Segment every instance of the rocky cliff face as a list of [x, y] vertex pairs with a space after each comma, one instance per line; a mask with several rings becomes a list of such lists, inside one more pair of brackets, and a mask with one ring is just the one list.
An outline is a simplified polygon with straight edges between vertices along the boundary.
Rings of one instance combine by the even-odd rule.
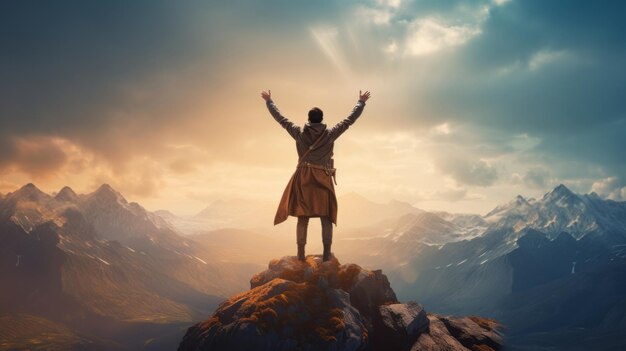
[[386, 277], [380, 270], [370, 271], [353, 264], [342, 265], [334, 258], [328, 262], [322, 262], [319, 256], [308, 256], [305, 262], [300, 262], [295, 257], [287, 256], [277, 260], [271, 260], [268, 269], [251, 278], [251, 290], [232, 297], [221, 304], [210, 318], [189, 328], [179, 347], [179, 351], [204, 350], [431, 350], [497, 350], [502, 346], [503, 340], [499, 324], [495, 321], [479, 317], [444, 317], [426, 313], [422, 306], [414, 302], [399, 303]]

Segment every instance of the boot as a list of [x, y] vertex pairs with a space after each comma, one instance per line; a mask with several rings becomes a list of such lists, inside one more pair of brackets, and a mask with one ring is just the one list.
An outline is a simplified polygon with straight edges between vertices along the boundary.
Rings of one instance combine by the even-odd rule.
[[298, 258], [300, 261], [304, 261], [305, 259], [305, 244], [298, 244], [298, 255], [297, 253]]
[[331, 252], [331, 243], [324, 243], [323, 257], [323, 261], [325, 262], [330, 260]]

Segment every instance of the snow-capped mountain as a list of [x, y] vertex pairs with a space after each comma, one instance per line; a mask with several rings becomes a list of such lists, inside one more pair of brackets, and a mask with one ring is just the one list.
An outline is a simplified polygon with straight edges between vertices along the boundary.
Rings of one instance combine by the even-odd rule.
[[457, 241], [462, 232], [462, 228], [432, 213], [426, 212], [416, 214], [407, 214], [401, 217], [397, 222], [396, 226], [387, 230], [385, 237], [397, 241], [405, 242], [418, 241], [427, 244], [442, 244], [449, 242]]
[[453, 214], [445, 212], [429, 212], [423, 211], [416, 213], [411, 213], [404, 215], [397, 219], [394, 225], [385, 230], [385, 237], [394, 241], [409, 242], [413, 241], [431, 245], [441, 245], [452, 242], [471, 239], [484, 233], [487, 227], [486, 223], [481, 216], [476, 215], [458, 214]]
[[[491, 247], [491, 252], [485, 253], [486, 257], [496, 257], [515, 249], [517, 239], [524, 234], [526, 229], [533, 229], [545, 233], [549, 239], [553, 239], [563, 232], [568, 233], [577, 240], [587, 235], [603, 240], [608, 244], [626, 242], [626, 203], [603, 199], [594, 193], [581, 195], [573, 192], [564, 185], [559, 185], [539, 199], [527, 198], [519, 195], [507, 203], [498, 206], [484, 216], [469, 214], [455, 214], [444, 212], [428, 212], [414, 208], [396, 208], [392, 211], [381, 211], [388, 218], [379, 224], [383, 236], [396, 242], [419, 242], [431, 245], [439, 245], [486, 236], [490, 237], [495, 236], [490, 242], [500, 247]], [[351, 202], [369, 204], [365, 200]], [[398, 211], [395, 218], [390, 214]]]
[[65, 213], [68, 209], [76, 209], [93, 228], [100, 239], [113, 240], [145, 249], [149, 246], [163, 246], [169, 249], [177, 249], [183, 251], [190, 245], [179, 237], [175, 229], [159, 216], [146, 210], [140, 205], [134, 202], [128, 202], [122, 195], [106, 183], [90, 194], [78, 195], [69, 187], [64, 187], [54, 196], [44, 193], [33, 184], [29, 183], [16, 191], [8, 194], [0, 203], [0, 220], [11, 220], [18, 224], [28, 233], [40, 224], [50, 221], [61, 227], [66, 220]]
[[[392, 256], [396, 257], [394, 263], [408, 264], [417, 255], [424, 256], [424, 247], [416, 244], [433, 245], [439, 248], [437, 252], [432, 254], [433, 267], [446, 267], [458, 265], [483, 265], [504, 256], [518, 248], [518, 240], [532, 231], [539, 231], [549, 240], [553, 240], [565, 232], [575, 240], [585, 239], [609, 247], [626, 244], [626, 203], [603, 199], [594, 193], [582, 195], [576, 194], [563, 185], [559, 185], [539, 199], [528, 199], [519, 195], [507, 203], [498, 206], [484, 216], [451, 214], [445, 212], [410, 214], [399, 217], [383, 232], [388, 242], [350, 242], [355, 251], [368, 253], [362, 257], [350, 259], [370, 260], [379, 265], [385, 265], [380, 261]], [[407, 243], [412, 243], [414, 249], [406, 250]], [[397, 257], [400, 252], [404, 253], [405, 257]], [[384, 267], [391, 270], [395, 267]]]
[[[136, 203], [130, 203], [118, 192], [106, 184], [91, 194], [77, 194], [67, 186], [54, 196], [44, 193], [32, 184], [28, 184], [0, 199], [0, 277], [3, 287], [0, 297], [0, 310], [5, 306], [25, 308], [39, 304], [69, 306], [60, 300], [72, 299], [71, 307], [82, 311], [78, 315], [95, 314], [118, 320], [171, 321], [191, 320], [211, 308], [210, 302], [217, 302], [220, 296], [231, 294], [245, 287], [247, 276], [257, 268], [236, 262], [222, 263], [222, 258], [205, 245], [201, 245], [180, 235], [162, 219]], [[52, 291], [47, 284], [53, 284], [56, 295], [43, 296], [37, 291]], [[52, 315], [56, 316], [63, 311], [55, 311]]]
[[107, 184], [103, 184], [95, 192], [85, 195], [76, 204], [81, 210], [87, 219], [95, 228], [101, 237], [110, 240], [117, 240], [123, 243], [131, 243], [141, 246], [147, 246], [149, 241], [151, 244], [164, 246], [170, 249], [175, 249], [185, 251], [189, 244], [176, 233], [175, 229], [159, 216], [146, 210], [136, 202], [128, 202], [122, 195]]
[[[471, 216], [455, 218], [454, 214], [436, 213], [439, 219], [429, 216], [431, 221], [403, 218], [397, 221], [401, 236], [350, 243], [352, 249], [358, 253], [361, 261], [375, 262], [388, 272], [400, 299], [419, 299], [440, 312], [451, 314], [476, 313], [494, 317], [508, 324], [511, 345], [531, 345], [523, 349], [539, 349], [547, 345], [560, 349], [622, 349], [623, 344], [612, 344], [626, 332], [624, 305], [626, 299], [626, 203], [603, 199], [595, 194], [576, 194], [562, 184], [538, 199], [517, 196], [509, 202], [496, 207], [486, 215], [479, 218]], [[458, 240], [450, 234], [461, 228], [481, 228], [482, 232], [468, 240]], [[415, 238], [440, 238], [447, 242], [440, 245], [429, 245], [424, 241], [417, 243], [398, 240], [409, 234]], [[573, 348], [565, 341], [573, 338], [587, 342], [583, 348]], [[593, 338], [605, 334], [607, 338]]]
[[467, 230], [473, 228], [477, 230], [484, 229], [487, 227], [487, 223], [482, 216], [475, 214], [465, 214], [451, 213], [440, 211], [433, 213], [442, 218], [453, 223], [458, 226]]
[[554, 238], [563, 231], [572, 235], [575, 239], [579, 239], [586, 235], [598, 236], [609, 241], [623, 241], [626, 237], [626, 203], [602, 199], [595, 193], [580, 195], [574, 193], [562, 184], [545, 194], [541, 199], [526, 199], [519, 195], [509, 203], [497, 207], [485, 216], [485, 221], [490, 224], [489, 229], [513, 228], [517, 233], [526, 227], [541, 231], [547, 234], [549, 238]]

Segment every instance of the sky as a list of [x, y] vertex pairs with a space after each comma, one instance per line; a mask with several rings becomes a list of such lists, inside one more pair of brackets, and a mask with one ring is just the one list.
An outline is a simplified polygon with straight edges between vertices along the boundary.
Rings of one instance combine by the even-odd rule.
[[518, 194], [536, 198], [561, 183], [580, 193], [592, 192], [617, 201], [626, 201], [626, 80], [625, 9], [623, 2], [512, 0], [459, 1], [449, 0], [295, 1], [279, 0], [257, 1], [48, 1], [1, 1], [0, 5], [0, 193], [10, 192], [31, 181], [44, 191], [53, 192], [68, 184], [79, 193], [89, 193], [105, 182], [150, 210], [167, 209], [182, 215], [194, 214], [217, 199], [278, 201], [297, 161], [294, 140], [271, 118], [259, 93], [271, 88], [273, 100], [286, 116], [301, 126], [310, 107], [321, 107], [329, 127], [346, 117], [357, 102], [359, 90], [373, 92], [360, 119], [335, 143], [338, 195], [355, 192], [377, 202], [402, 200], [424, 209], [483, 214]]

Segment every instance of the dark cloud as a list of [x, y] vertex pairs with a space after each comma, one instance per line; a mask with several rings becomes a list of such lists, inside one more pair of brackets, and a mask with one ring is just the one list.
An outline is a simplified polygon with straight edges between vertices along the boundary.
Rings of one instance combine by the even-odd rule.
[[[623, 63], [626, 53], [623, 39], [626, 34], [626, 23], [619, 18], [626, 10], [626, 2], [552, 1], [536, 1], [511, 1], [501, 6], [492, 6], [488, 17], [481, 27], [482, 32], [455, 52], [454, 58], [440, 60], [448, 68], [425, 84], [419, 80], [415, 89], [424, 94], [420, 101], [436, 111], [435, 115], [443, 116], [457, 123], [471, 124], [476, 130], [485, 129], [480, 137], [492, 139], [487, 132], [496, 134], [505, 139], [524, 133], [542, 140], [533, 151], [545, 158], [557, 158], [563, 161], [586, 162], [590, 168], [602, 168], [607, 176], [614, 175], [626, 180], [626, 157], [623, 151], [626, 147], [626, 107], [623, 103], [623, 93], [626, 89], [626, 67]], [[581, 169], [570, 172], [569, 177], [583, 176], [589, 171]], [[506, 149], [507, 143], [496, 144]]]
[[49, 138], [43, 137], [34, 137], [32, 138], [13, 138], [0, 140], [0, 149], [2, 149], [0, 156], [0, 171], [4, 169], [11, 168], [25, 173], [36, 179], [40, 179], [48, 177], [65, 165], [68, 158], [66, 154], [58, 143]]
[[[176, 3], [161, 1], [117, 1], [95, 2], [65, 1], [50, 2], [22, 1], [10, 1], [0, 4], [0, 45], [4, 49], [0, 59], [0, 139], [24, 135], [56, 135], [73, 141], [113, 162], [130, 157], [139, 149], [150, 150], [153, 137], [166, 130], [171, 124], [180, 123], [175, 112], [189, 103], [185, 98], [197, 88], [193, 84], [185, 85], [180, 82], [194, 74], [198, 61], [211, 59], [211, 50], [207, 49], [215, 44], [205, 33], [211, 29], [210, 12], [198, 2]], [[210, 79], [210, 72], [203, 72]]]
[[[186, 136], [176, 131], [200, 115], [189, 111], [206, 100], [221, 102], [225, 94], [233, 99], [235, 80], [249, 73], [271, 70], [279, 74], [293, 63], [302, 63], [302, 57], [323, 56], [312, 42], [307, 42], [309, 51], [299, 50], [303, 37], [310, 39], [308, 23], [337, 23], [346, 8], [334, 0], [309, 3], [277, 1], [261, 2], [247, 0], [227, 2], [195, 1], [177, 2], [140, 0], [131, 2], [119, 0], [101, 2], [59, 1], [44, 3], [26, 0], [2, 2], [0, 6], [0, 46], [4, 49], [0, 59], [0, 140], [15, 136], [43, 134], [65, 138], [93, 152], [116, 167], [121, 167], [136, 154], [161, 154], [165, 143], [184, 140]], [[215, 131], [211, 123], [219, 123], [216, 117], [203, 126]], [[208, 140], [204, 134], [200, 141]]]

